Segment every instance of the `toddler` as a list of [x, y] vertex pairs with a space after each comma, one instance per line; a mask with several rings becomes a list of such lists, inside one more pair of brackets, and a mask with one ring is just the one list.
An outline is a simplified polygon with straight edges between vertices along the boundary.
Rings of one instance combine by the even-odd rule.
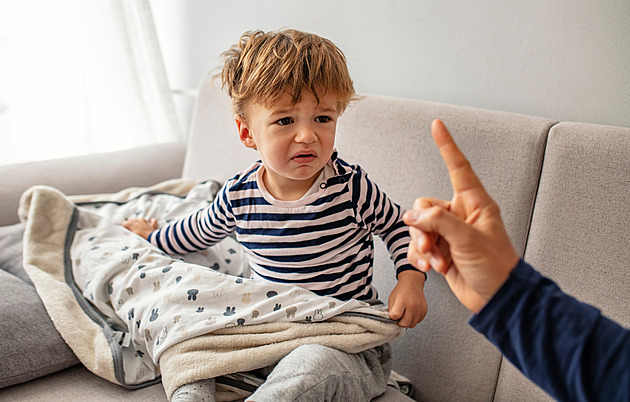
[[[254, 278], [297, 285], [319, 294], [346, 300], [351, 299], [370, 300], [378, 297], [372, 284], [373, 264], [373, 233], [383, 238], [394, 263], [398, 281], [389, 298], [389, 316], [405, 327], [413, 327], [426, 316], [427, 306], [423, 291], [425, 275], [411, 266], [406, 259], [409, 237], [408, 229], [402, 220], [403, 210], [386, 196], [367, 176], [365, 171], [340, 159], [334, 148], [337, 121], [350, 102], [357, 99], [343, 53], [331, 42], [316, 35], [293, 30], [246, 32], [234, 46], [223, 54], [222, 83], [232, 100], [237, 130], [242, 144], [259, 152], [260, 160], [226, 182], [211, 205], [189, 216], [158, 229], [155, 220], [133, 219], [122, 224], [167, 253], [185, 253], [204, 249], [234, 232], [244, 248]], [[358, 400], [369, 400], [384, 392], [391, 369], [391, 348], [384, 345], [356, 354], [349, 354], [319, 345], [298, 348], [272, 367], [266, 381], [251, 397], [251, 401], [292, 400], [329, 400], [351, 395]], [[212, 400], [214, 381], [206, 380], [180, 387], [173, 395], [173, 400]]]

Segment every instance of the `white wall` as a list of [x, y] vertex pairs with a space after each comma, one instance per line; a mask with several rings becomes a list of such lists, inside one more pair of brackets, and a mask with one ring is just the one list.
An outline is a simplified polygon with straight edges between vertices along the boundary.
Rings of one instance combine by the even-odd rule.
[[[321, 0], [312, 2], [293, 0], [242, 0], [237, 2], [193, 0], [151, 0], [172, 88], [180, 89], [194, 88], [202, 77], [219, 63], [219, 54], [237, 40], [242, 32], [253, 29], [269, 30], [288, 27], [309, 31], [331, 39], [345, 52], [357, 92], [399, 96], [537, 115], [565, 121], [577, 121], [630, 127], [630, 0], [562, 0], [552, 1], [448, 0]], [[182, 98], [180, 102], [184, 127], [188, 124], [190, 101]]]

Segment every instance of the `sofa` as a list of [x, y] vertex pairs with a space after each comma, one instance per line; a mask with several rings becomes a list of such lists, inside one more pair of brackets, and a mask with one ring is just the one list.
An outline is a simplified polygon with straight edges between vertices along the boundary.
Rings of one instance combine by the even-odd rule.
[[[381, 189], [405, 208], [410, 208], [415, 198], [423, 196], [450, 199], [451, 191], [447, 172], [429, 132], [431, 120], [442, 118], [488, 190], [499, 204], [507, 230], [518, 253], [567, 292], [600, 308], [605, 315], [630, 327], [630, 224], [630, 128], [557, 121], [545, 118], [453, 105], [369, 94], [349, 108], [339, 120], [336, 143], [341, 158], [364, 168]], [[205, 79], [199, 90], [187, 144], [169, 143], [109, 153], [13, 165], [0, 166], [2, 181], [0, 206], [0, 342], [3, 352], [0, 361], [0, 400], [95, 401], [118, 400], [167, 400], [164, 390], [159, 383], [133, 391], [107, 381], [86, 370], [55, 328], [21, 264], [21, 237], [24, 229], [16, 213], [21, 194], [31, 186], [44, 183], [68, 194], [112, 193], [128, 187], [144, 187], [179, 177], [200, 181], [212, 178], [222, 182], [257, 159], [257, 154], [239, 144], [228, 97]], [[429, 306], [427, 317], [415, 328], [407, 330], [403, 337], [393, 342], [395, 371], [409, 379], [414, 389], [413, 399], [421, 401], [545, 401], [550, 399], [503, 358], [490, 343], [466, 324], [472, 314], [459, 304], [441, 276], [430, 272], [424, 289]], [[392, 264], [380, 239], [375, 243], [375, 285], [384, 301], [396, 283]], [[410, 400], [399, 392], [390, 388], [380, 401]]]

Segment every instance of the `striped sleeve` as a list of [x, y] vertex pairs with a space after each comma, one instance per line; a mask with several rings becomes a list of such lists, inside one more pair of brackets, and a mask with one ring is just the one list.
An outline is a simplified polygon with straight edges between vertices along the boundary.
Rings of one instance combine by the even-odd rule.
[[230, 181], [228, 181], [217, 194], [213, 202], [207, 207], [169, 224], [151, 233], [148, 239], [153, 245], [170, 254], [182, 254], [202, 250], [218, 242], [234, 231], [235, 227], [234, 217], [228, 196]]
[[379, 236], [385, 243], [396, 270], [396, 277], [400, 272], [416, 269], [407, 261], [407, 254], [409, 243], [411, 239], [408, 228], [402, 218], [404, 211], [400, 206], [388, 198], [386, 194], [379, 189], [377, 185], [368, 178], [365, 171], [358, 169], [357, 174], [354, 175], [352, 181], [353, 203], [357, 208], [357, 219], [361, 222], [373, 233]]

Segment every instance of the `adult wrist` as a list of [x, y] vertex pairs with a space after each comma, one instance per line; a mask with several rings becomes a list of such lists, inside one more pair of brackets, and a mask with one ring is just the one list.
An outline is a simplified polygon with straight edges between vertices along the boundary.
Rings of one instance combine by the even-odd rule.
[[495, 293], [489, 299], [485, 305], [475, 314], [469, 319], [469, 324], [481, 332], [480, 328], [486, 327], [493, 323], [497, 320], [497, 317], [504, 317], [510, 308], [521, 298], [523, 294], [530, 290], [542, 279], [541, 275], [522, 259], [519, 259], [517, 263], [510, 272], [507, 278]]

